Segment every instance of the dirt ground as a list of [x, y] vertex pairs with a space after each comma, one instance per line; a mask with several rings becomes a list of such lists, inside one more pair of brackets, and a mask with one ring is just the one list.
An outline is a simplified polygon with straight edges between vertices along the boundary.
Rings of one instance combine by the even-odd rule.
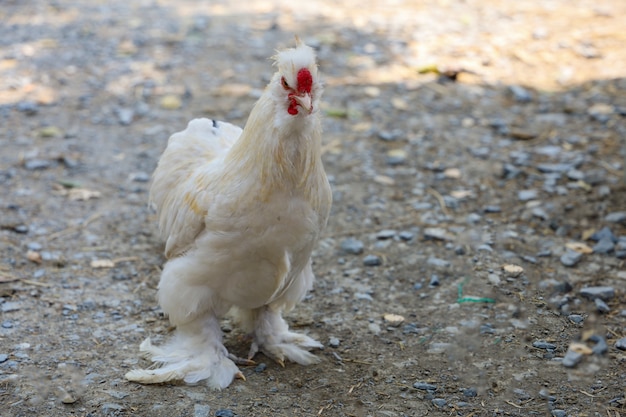
[[[174, 0], [2, 0], [0, 12], [0, 416], [358, 416], [387, 417], [441, 415], [476, 416], [626, 416], [626, 352], [616, 342], [626, 336], [626, 204], [624, 169], [626, 146], [626, 2], [606, 0], [497, 1], [485, 0], [246, 2]], [[258, 367], [241, 368], [247, 379], [216, 393], [201, 385], [138, 385], [124, 380], [127, 370], [148, 365], [138, 354], [139, 343], [147, 336], [160, 343], [171, 329], [154, 299], [163, 259], [154, 213], [146, 206], [150, 176], [169, 136], [195, 117], [210, 117], [242, 125], [273, 71], [267, 58], [278, 48], [292, 45], [294, 33], [316, 48], [324, 81], [324, 161], [335, 195], [329, 226], [314, 255], [315, 289], [288, 317], [291, 326], [322, 341], [321, 364], [305, 367], [290, 363], [283, 368], [259, 354]], [[232, 321], [224, 319], [225, 346], [243, 356], [249, 347]], [[593, 302], [581, 289], [594, 286], [610, 287], [614, 294]], [[606, 227], [615, 246], [601, 251], [591, 236]], [[582, 352], [570, 367], [563, 365], [569, 348]]]

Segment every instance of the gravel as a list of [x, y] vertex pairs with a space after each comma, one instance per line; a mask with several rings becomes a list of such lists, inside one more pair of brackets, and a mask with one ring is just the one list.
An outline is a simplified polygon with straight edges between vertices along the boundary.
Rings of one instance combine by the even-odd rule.
[[[402, 2], [396, 7], [321, 1], [315, 7], [302, 3], [295, 13], [278, 13], [260, 2], [204, 4], [190, 0], [81, 2], [3, 1], [0, 50], [0, 341], [0, 396], [12, 415], [149, 415], [153, 416], [280, 415], [427, 415], [434, 408], [472, 416], [493, 409], [504, 415], [562, 410], [570, 414], [603, 415], [623, 399], [623, 340], [619, 340], [626, 318], [622, 310], [626, 237], [623, 146], [626, 51], [620, 44], [626, 3], [606, 0], [523, 5], [513, 2]], [[335, 200], [328, 225], [313, 256], [314, 288], [285, 318], [292, 330], [322, 341], [328, 348], [311, 352], [323, 361], [307, 367], [286, 360], [284, 369], [259, 352], [254, 366], [240, 368], [248, 381], [235, 380], [227, 389], [213, 393], [204, 383], [143, 386], [123, 381], [125, 371], [147, 365], [137, 348], [148, 335], [159, 345], [168, 337], [169, 322], [158, 306], [157, 286], [165, 260], [154, 212], [148, 204], [150, 177], [170, 135], [195, 117], [212, 117], [242, 126], [273, 70], [267, 59], [277, 49], [293, 44], [293, 27], [317, 50], [325, 91], [319, 110], [324, 116], [323, 157]], [[222, 322], [225, 346], [235, 355], [246, 357], [251, 342], [246, 331], [228, 316]], [[92, 260], [112, 260], [113, 266], [93, 267]], [[387, 313], [403, 317], [396, 326], [384, 318]], [[414, 388], [406, 379], [426, 383], [426, 389]], [[520, 275], [504, 265], [521, 265]]]

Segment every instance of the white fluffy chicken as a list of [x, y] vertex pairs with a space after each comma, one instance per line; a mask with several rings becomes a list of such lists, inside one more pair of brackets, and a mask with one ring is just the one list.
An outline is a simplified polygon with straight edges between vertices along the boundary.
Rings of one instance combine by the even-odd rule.
[[234, 362], [247, 361], [231, 355], [223, 345], [219, 319], [232, 308], [245, 331], [250, 332], [252, 343], [248, 360], [260, 351], [283, 365], [285, 359], [305, 365], [320, 361], [309, 350], [323, 346], [310, 337], [290, 331], [281, 313], [293, 308], [311, 288], [314, 278], [311, 266], [311, 253], [326, 224], [331, 204], [331, 191], [321, 160], [321, 130], [319, 104], [322, 91], [313, 49], [296, 40], [296, 47], [278, 52], [274, 58], [277, 71], [263, 94], [255, 105], [243, 130], [231, 124], [207, 119], [192, 120], [185, 130], [172, 135], [155, 171], [149, 197], [157, 208], [160, 230], [166, 241], [165, 254], [168, 260], [163, 269], [158, 289], [158, 302], [176, 329], [172, 338], [162, 347], [153, 346], [148, 337], [139, 349], [160, 367], [127, 372], [126, 379], [142, 383], [158, 383], [173, 380], [195, 383], [204, 379], [212, 389], [224, 389], [237, 377], [244, 378]]

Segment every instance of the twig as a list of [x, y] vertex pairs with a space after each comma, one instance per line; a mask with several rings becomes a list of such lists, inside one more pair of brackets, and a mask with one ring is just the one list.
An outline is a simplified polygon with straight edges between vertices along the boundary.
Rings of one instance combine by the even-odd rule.
[[66, 234], [81, 230], [85, 228], [92, 222], [102, 215], [102, 213], [95, 213], [87, 219], [78, 225], [69, 227], [61, 231], [51, 234], [48, 238], [49, 242], [50, 241], [54, 240]]
[[449, 214], [446, 206], [445, 201], [441, 194], [432, 188], [428, 188], [427, 191], [428, 192], [436, 198], [440, 206], [442, 211], [445, 216], [449, 216]]
[[344, 359], [344, 362], [356, 363], [359, 364], [367, 365], [371, 365], [374, 363], [370, 362], [357, 360], [351, 359]]
[[519, 409], [523, 409], [525, 407], [521, 406], [520, 406], [508, 400], [505, 400], [506, 403]]
[[44, 287], [51, 287], [51, 284], [34, 281], [24, 279], [20, 281], [22, 282], [29, 285]]

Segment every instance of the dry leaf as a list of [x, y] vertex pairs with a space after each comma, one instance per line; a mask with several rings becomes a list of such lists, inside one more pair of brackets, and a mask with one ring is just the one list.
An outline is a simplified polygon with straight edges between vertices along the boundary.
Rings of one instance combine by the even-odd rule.
[[450, 195], [456, 199], [461, 200], [469, 197], [472, 195], [472, 191], [470, 190], [455, 190], [451, 192]]
[[380, 175], [376, 175], [374, 178], [374, 182], [384, 185], [393, 185], [395, 184], [395, 180], [392, 178], [388, 176]]
[[36, 263], [39, 264], [42, 262], [42, 258], [40, 253], [35, 251], [29, 250], [28, 252], [27, 250], [26, 256], [28, 260]]
[[387, 313], [383, 315], [383, 317], [384, 321], [391, 326], [396, 327], [397, 327], [404, 322], [405, 318], [403, 316], [391, 313]]
[[593, 352], [591, 348], [584, 344], [580, 343], [571, 343], [568, 349], [578, 353], [586, 355], [591, 355]]
[[90, 264], [92, 268], [111, 268], [115, 266], [115, 262], [111, 260], [107, 259], [95, 259], [97, 260], [92, 260]]
[[565, 243], [565, 247], [574, 251], [584, 254], [589, 254], [593, 253], [593, 249], [587, 245], [583, 243], [577, 242], [570, 242], [566, 244]]
[[68, 190], [67, 194], [69, 199], [73, 201], [85, 201], [94, 198], [99, 198], [102, 194], [98, 191], [94, 191], [86, 189], [80, 188], [75, 188]]
[[454, 179], [458, 179], [461, 177], [461, 173], [460, 169], [456, 168], [447, 168], [444, 172], [444, 176], [447, 178]]
[[524, 270], [521, 266], [512, 264], [506, 264], [502, 266], [503, 271], [507, 274], [507, 276], [515, 278], [521, 275], [524, 271]]

